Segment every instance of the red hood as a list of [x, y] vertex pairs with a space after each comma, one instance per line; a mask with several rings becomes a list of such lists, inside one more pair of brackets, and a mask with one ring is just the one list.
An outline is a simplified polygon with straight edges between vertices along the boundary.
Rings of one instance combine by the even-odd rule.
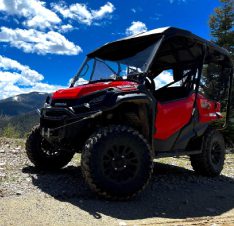
[[119, 89], [124, 92], [125, 91], [132, 91], [137, 89], [138, 84], [134, 82], [126, 81], [111, 81], [107, 82], [99, 82], [91, 84], [87, 84], [79, 86], [66, 89], [62, 89], [55, 92], [52, 97], [54, 99], [73, 99], [78, 98], [85, 95], [89, 94], [96, 91], [101, 90], [108, 88], [115, 87]]

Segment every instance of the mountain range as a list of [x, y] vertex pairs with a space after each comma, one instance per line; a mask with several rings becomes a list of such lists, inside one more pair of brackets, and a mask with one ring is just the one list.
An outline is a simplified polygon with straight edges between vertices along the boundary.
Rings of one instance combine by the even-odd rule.
[[36, 109], [40, 109], [44, 104], [46, 98], [49, 94], [48, 93], [32, 92], [26, 94], [22, 94], [4, 99], [0, 101], [0, 135], [8, 135], [9, 130], [15, 132], [18, 137], [24, 137], [26, 133], [30, 131], [33, 126], [39, 123], [39, 116]]

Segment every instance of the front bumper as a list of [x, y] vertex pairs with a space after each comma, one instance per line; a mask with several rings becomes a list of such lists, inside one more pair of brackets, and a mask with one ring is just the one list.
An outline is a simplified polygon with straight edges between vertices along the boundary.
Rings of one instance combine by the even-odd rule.
[[91, 111], [84, 113], [77, 114], [72, 111], [71, 109], [67, 108], [47, 107], [49, 108], [42, 108], [41, 111], [40, 125], [41, 131], [41, 135], [48, 140], [55, 141], [55, 140], [60, 142], [64, 140], [70, 140], [70, 141], [82, 136], [84, 132], [87, 128], [87, 120], [91, 119], [101, 114], [101, 111]]

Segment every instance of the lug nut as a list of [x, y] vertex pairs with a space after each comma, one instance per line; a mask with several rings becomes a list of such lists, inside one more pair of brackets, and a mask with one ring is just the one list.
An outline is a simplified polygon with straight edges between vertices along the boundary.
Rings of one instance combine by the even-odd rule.
[[117, 170], [117, 168], [113, 168], [115, 169], [116, 172]]
[[124, 168], [126, 168], [126, 165], [124, 165]]
[[121, 158], [125, 158], [126, 157], [122, 155]]
[[112, 158], [113, 162], [115, 159], [116, 158]]

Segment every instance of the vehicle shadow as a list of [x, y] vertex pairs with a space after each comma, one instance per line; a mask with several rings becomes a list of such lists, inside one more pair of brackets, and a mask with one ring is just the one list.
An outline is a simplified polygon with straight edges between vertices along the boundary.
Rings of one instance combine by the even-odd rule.
[[193, 171], [178, 167], [159, 163], [155, 164], [153, 177], [147, 189], [133, 200], [122, 202], [107, 201], [96, 197], [86, 186], [79, 167], [70, 166], [52, 173], [47, 173], [37, 170], [33, 167], [24, 167], [22, 172], [33, 175], [33, 184], [45, 193], [61, 201], [70, 203], [89, 213], [96, 218], [101, 218], [102, 214], [116, 218], [127, 220], [132, 220], [159, 217], [175, 219], [181, 219], [193, 217], [216, 216], [228, 211], [234, 207], [234, 181], [232, 178], [221, 176], [214, 178], [208, 178], [196, 175]]

